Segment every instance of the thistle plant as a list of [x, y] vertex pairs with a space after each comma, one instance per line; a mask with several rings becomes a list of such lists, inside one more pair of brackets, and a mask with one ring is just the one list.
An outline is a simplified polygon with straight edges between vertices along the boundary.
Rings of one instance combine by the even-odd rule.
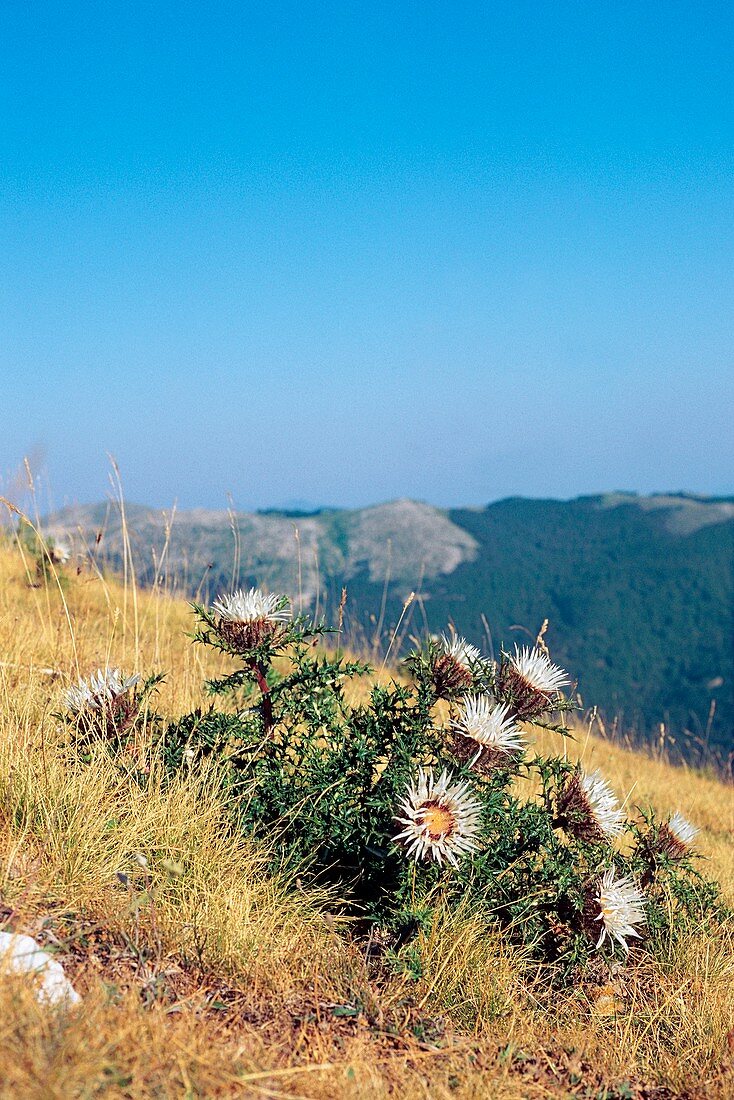
[[49, 537], [43, 539], [33, 526], [25, 522], [20, 522], [18, 529], [18, 537], [22, 547], [28, 552], [35, 565], [35, 580], [31, 582], [35, 587], [52, 581], [64, 588], [67, 583], [67, 577], [63, 569], [72, 559], [72, 548], [66, 540]]
[[235, 690], [249, 682], [255, 682], [260, 693], [260, 703], [264, 732], [268, 733], [273, 723], [273, 715], [268, 672], [274, 657], [288, 646], [316, 637], [324, 632], [323, 628], [309, 629], [303, 617], [293, 621], [288, 597], [264, 593], [252, 587], [249, 591], [239, 590], [215, 601], [210, 611], [198, 605], [193, 605], [201, 627], [193, 636], [195, 641], [211, 646], [241, 660], [242, 668], [221, 681], [208, 685], [213, 693], [224, 693]]
[[695, 831], [679, 814], [659, 823], [648, 810], [629, 821], [610, 786], [598, 771], [588, 774], [560, 754], [543, 758], [530, 752], [527, 726], [535, 724], [569, 735], [560, 720], [573, 706], [561, 693], [572, 681], [540, 645], [502, 653], [496, 664], [455, 633], [431, 640], [404, 661], [405, 676], [373, 686], [364, 702], [348, 703], [345, 682], [370, 672], [369, 665], [326, 648], [327, 628], [292, 615], [288, 598], [253, 589], [219, 597], [209, 609], [194, 604], [197, 626], [193, 640], [227, 654], [236, 665], [230, 674], [208, 683], [211, 705], [184, 717], [166, 729], [162, 746], [169, 770], [195, 767], [204, 756], [214, 757], [237, 828], [255, 837], [268, 837], [279, 862], [296, 861], [303, 875], [336, 884], [357, 928], [379, 930], [380, 943], [403, 945], [430, 919], [438, 904], [471, 902], [531, 955], [547, 962], [564, 978], [595, 955], [632, 958], [716, 907], [717, 890], [693, 866]]
[[62, 700], [63, 709], [59, 716], [64, 720], [70, 730], [75, 748], [82, 756], [87, 755], [95, 744], [103, 746], [113, 753], [127, 751], [146, 720], [145, 702], [163, 677], [159, 675], [150, 677], [143, 682], [139, 674], [125, 676], [119, 668], [98, 669], [86, 678], [81, 678], [67, 689]]

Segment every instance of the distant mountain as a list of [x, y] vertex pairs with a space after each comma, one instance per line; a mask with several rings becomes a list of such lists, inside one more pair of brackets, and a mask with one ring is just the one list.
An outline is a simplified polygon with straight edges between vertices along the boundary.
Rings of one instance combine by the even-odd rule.
[[[483, 508], [444, 510], [406, 499], [363, 509], [232, 514], [200, 510], [168, 514], [132, 504], [126, 507], [127, 533], [138, 578], [148, 585], [158, 580], [207, 597], [231, 587], [256, 584], [291, 594], [296, 605], [333, 614], [346, 585], [351, 628], [369, 638], [378, 628], [389, 632], [411, 590], [417, 594], [403, 620], [401, 633], [440, 631], [450, 622], [469, 639], [496, 650], [532, 640], [545, 617], [551, 621], [547, 637], [554, 657], [577, 675], [584, 705], [597, 704], [608, 717], [617, 715], [626, 726], [650, 732], [662, 722], [675, 734], [685, 730], [728, 753], [734, 744], [734, 499], [708, 498], [679, 494], [644, 496], [616, 493], [568, 501], [508, 499]], [[48, 534], [72, 540], [77, 550], [88, 549], [111, 567], [120, 568], [123, 556], [123, 524], [114, 505], [97, 505], [60, 511], [46, 520]]]

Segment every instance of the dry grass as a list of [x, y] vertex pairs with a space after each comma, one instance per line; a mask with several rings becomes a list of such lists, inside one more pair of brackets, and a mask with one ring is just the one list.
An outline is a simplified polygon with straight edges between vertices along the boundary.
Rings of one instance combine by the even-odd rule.
[[[576, 989], [551, 1001], [523, 974], [522, 961], [495, 936], [487, 936], [472, 911], [439, 912], [420, 945], [424, 969], [421, 980], [378, 971], [328, 915], [329, 899], [305, 892], [292, 879], [267, 873], [262, 851], [233, 836], [205, 774], [183, 778], [174, 788], [152, 780], [145, 790], [101, 757], [83, 768], [72, 766], [61, 751], [55, 710], [69, 679], [106, 663], [167, 675], [158, 704], [167, 716], [179, 715], [201, 702], [201, 680], [216, 669], [217, 658], [189, 643], [190, 615], [185, 604], [162, 594], [142, 593], [90, 573], [69, 577], [62, 594], [54, 582], [36, 588], [33, 568], [13, 546], [0, 547], [0, 901], [5, 927], [29, 932], [58, 950], [84, 1001], [69, 1014], [41, 1008], [26, 988], [6, 978], [0, 986], [0, 1094], [4, 1097], [403, 1097], [460, 1098], [665, 1096], [730, 1097], [734, 1092], [734, 954], [731, 932], [677, 946], [666, 961], [627, 968], [607, 990]], [[734, 901], [733, 790], [705, 776], [637, 755], [580, 730], [579, 741], [568, 745], [588, 766], [601, 767], [623, 797], [681, 811], [703, 827], [700, 849]]]

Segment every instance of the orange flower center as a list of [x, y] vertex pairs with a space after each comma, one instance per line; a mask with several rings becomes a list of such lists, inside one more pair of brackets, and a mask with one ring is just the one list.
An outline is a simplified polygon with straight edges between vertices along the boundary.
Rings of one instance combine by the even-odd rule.
[[456, 826], [456, 820], [454, 815], [446, 805], [436, 801], [431, 801], [424, 804], [421, 809], [421, 822], [426, 829], [431, 840], [438, 840], [452, 833]]

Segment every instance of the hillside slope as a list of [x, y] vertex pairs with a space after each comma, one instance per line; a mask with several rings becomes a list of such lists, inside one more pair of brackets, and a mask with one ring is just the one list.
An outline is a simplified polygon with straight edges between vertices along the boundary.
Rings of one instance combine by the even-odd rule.
[[[38, 582], [29, 558], [0, 545], [0, 922], [3, 928], [33, 934], [60, 958], [83, 1000], [71, 1014], [51, 1013], [17, 982], [0, 980], [0, 1096], [47, 1100], [87, 1097], [215, 1096], [336, 1098], [414, 1096], [459, 1100], [548, 1097], [725, 1100], [734, 1090], [734, 1065], [727, 1039], [734, 1027], [734, 955], [730, 938], [683, 941], [663, 964], [648, 962], [621, 970], [610, 987], [551, 993], [523, 975], [523, 962], [466, 915], [437, 915], [431, 934], [421, 941], [421, 970], [371, 969], [364, 948], [329, 916], [329, 898], [307, 891], [299, 880], [266, 872], [258, 851], [231, 834], [204, 771], [167, 787], [152, 776], [147, 784], [103, 756], [83, 765], [68, 757], [56, 715], [69, 682], [105, 663], [166, 676], [156, 704], [168, 718], [206, 703], [201, 680], [220, 671], [218, 657], [189, 643], [190, 608], [162, 593], [141, 593], [88, 571], [62, 573], [63, 584]], [[702, 828], [697, 844], [707, 873], [718, 877], [730, 902], [734, 900], [733, 791], [711, 777], [628, 751], [583, 729], [567, 748], [590, 769], [601, 766], [621, 800], [681, 811]]]
[[[576, 670], [583, 704], [599, 706], [606, 717], [648, 735], [663, 723], [678, 742], [697, 752], [712, 744], [726, 758], [734, 743], [734, 502], [675, 495], [641, 497], [621, 493], [568, 501], [509, 499], [478, 509], [442, 510], [407, 500], [355, 511], [327, 511], [311, 515], [187, 512], [170, 517], [138, 506], [127, 506], [127, 530], [138, 575], [146, 583], [173, 577], [184, 592], [214, 593], [240, 585], [259, 584], [291, 594], [299, 606], [334, 615], [344, 585], [349, 591], [349, 621], [361, 637], [392, 628], [410, 591], [419, 593], [404, 624], [415, 630], [441, 630], [449, 620], [473, 642], [509, 647], [534, 637], [544, 618], [550, 619], [549, 638], [560, 659]], [[114, 507], [101, 505], [56, 513], [47, 522], [48, 531], [118, 568], [123, 560], [122, 517]]]

